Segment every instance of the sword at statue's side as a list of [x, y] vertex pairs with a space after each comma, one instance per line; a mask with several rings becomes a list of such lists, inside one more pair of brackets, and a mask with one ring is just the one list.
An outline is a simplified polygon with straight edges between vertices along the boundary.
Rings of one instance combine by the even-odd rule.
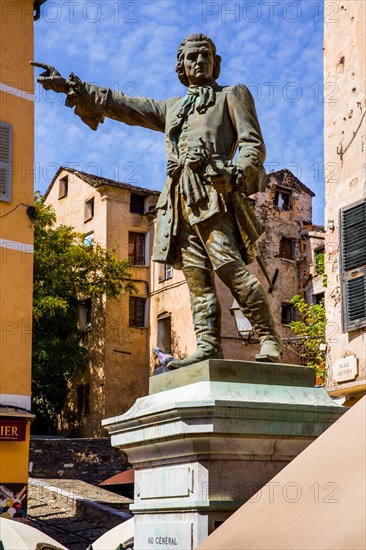
[[[212, 153], [207, 146], [206, 142], [201, 138], [199, 138], [208, 163], [205, 171], [207, 176], [211, 176], [218, 175], [223, 171], [225, 165], [223, 161], [219, 159], [215, 159]], [[279, 274], [279, 270], [277, 267], [276, 269], [272, 278], [271, 278], [256, 246], [254, 244], [252, 245], [255, 258], [259, 266], [269, 285], [268, 293], [272, 293]]]
[[269, 284], [268, 292], [271, 293], [273, 292], [278, 276], [280, 270], [276, 267], [273, 277], [271, 278], [264, 263], [256, 246], [254, 244], [253, 246], [255, 257], [255, 258], [262, 272], [266, 279]]

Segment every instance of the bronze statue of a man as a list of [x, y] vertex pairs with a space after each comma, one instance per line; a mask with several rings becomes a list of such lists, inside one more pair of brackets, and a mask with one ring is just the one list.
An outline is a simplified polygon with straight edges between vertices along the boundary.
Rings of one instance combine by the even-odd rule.
[[[66, 93], [66, 106], [75, 107], [75, 112], [93, 131], [107, 117], [126, 123], [165, 133], [167, 153], [167, 178], [157, 204], [157, 223], [154, 243], [153, 260], [183, 270], [190, 293], [192, 314], [197, 342], [197, 350], [187, 358], [171, 362], [167, 368], [178, 368], [211, 358], [222, 358], [221, 334], [221, 310], [214, 283], [214, 272], [228, 286], [243, 313], [251, 322], [260, 340], [261, 348], [255, 360], [279, 362], [281, 345], [266, 293], [258, 280], [245, 267], [253, 258], [253, 245], [264, 230], [254, 216], [250, 202], [246, 197], [264, 189], [266, 179], [264, 170], [265, 148], [252, 96], [244, 85], [220, 86], [216, 81], [220, 72], [221, 59], [212, 40], [203, 34], [193, 34], [186, 37], [178, 49], [176, 70], [180, 81], [188, 88], [186, 96], [157, 101], [142, 97], [129, 97], [119, 92], [83, 82], [72, 73], [67, 81], [53, 67], [40, 63], [32, 63], [45, 69], [38, 80], [44, 88]], [[238, 156], [232, 160], [238, 148]]]

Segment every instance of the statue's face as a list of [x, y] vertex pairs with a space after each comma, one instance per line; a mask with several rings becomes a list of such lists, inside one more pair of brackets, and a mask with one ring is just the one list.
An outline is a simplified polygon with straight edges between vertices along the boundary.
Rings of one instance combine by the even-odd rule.
[[189, 84], [200, 85], [207, 83], [213, 80], [214, 58], [210, 46], [207, 42], [188, 42], [184, 49], [184, 65], [185, 71]]

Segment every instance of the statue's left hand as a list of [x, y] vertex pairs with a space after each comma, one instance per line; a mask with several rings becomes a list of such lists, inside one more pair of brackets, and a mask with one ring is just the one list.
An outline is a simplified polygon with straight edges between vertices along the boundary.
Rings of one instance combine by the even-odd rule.
[[218, 192], [223, 194], [231, 192], [233, 189], [233, 176], [230, 170], [225, 167], [219, 174], [215, 175], [210, 175], [210, 181], [213, 186]]

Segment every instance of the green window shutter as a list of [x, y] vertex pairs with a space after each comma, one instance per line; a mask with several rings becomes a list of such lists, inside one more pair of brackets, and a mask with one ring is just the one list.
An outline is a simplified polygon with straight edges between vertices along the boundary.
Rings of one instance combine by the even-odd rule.
[[359, 320], [366, 319], [366, 278], [365, 273], [361, 274], [361, 275], [346, 281], [347, 310], [347, 319], [349, 323], [352, 323]]
[[343, 265], [343, 269], [347, 271], [366, 265], [366, 202], [364, 202], [355, 206], [343, 211], [342, 222], [342, 230], [343, 244], [342, 249]]
[[0, 201], [10, 202], [11, 200], [12, 169], [12, 125], [0, 122]]
[[362, 201], [341, 210], [341, 235], [342, 295], [343, 329], [345, 332], [357, 329], [366, 325], [366, 201]]

